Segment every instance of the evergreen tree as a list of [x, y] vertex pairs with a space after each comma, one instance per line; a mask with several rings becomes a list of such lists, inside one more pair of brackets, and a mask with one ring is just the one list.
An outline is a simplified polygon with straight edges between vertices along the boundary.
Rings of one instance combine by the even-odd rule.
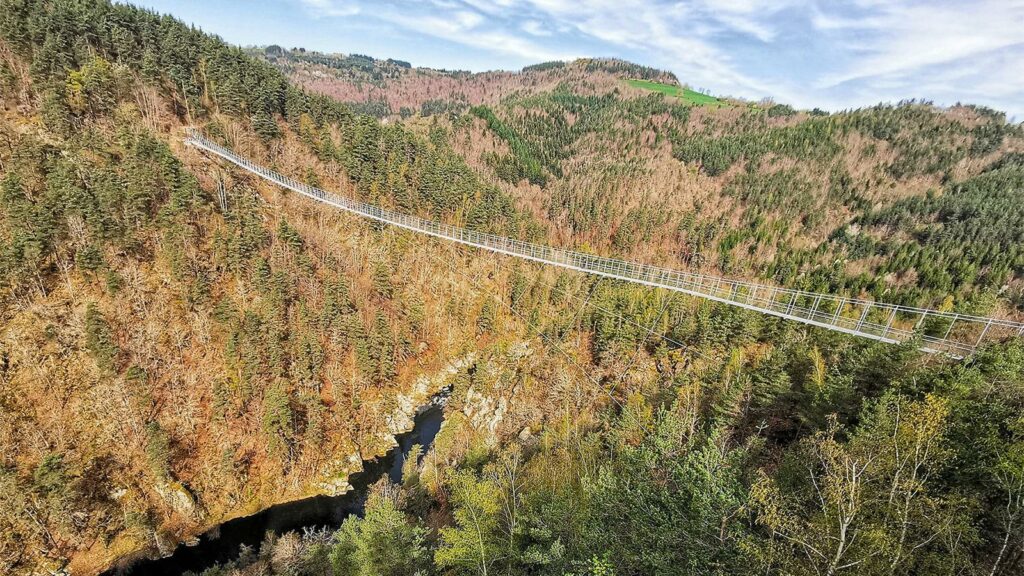
[[374, 329], [370, 335], [370, 340], [368, 346], [368, 354], [371, 367], [370, 380], [378, 385], [383, 385], [392, 381], [396, 375], [396, 366], [394, 336], [388, 319], [382, 312], [378, 312], [375, 319]]
[[108, 371], [115, 370], [117, 358], [120, 352], [110, 325], [94, 303], [89, 303], [86, 310], [85, 319], [85, 329], [86, 347], [101, 368]]
[[295, 433], [294, 416], [291, 405], [291, 398], [287, 388], [287, 383], [282, 379], [277, 379], [264, 391], [261, 422], [263, 431], [267, 438], [268, 444], [273, 453], [287, 458]]
[[146, 425], [146, 456], [151, 471], [158, 479], [163, 480], [168, 478], [170, 473], [170, 443], [168, 435], [158, 422], [152, 421]]

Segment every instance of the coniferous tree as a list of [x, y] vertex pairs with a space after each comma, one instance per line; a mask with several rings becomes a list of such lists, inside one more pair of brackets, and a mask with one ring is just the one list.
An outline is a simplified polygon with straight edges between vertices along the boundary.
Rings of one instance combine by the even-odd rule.
[[378, 312], [375, 319], [374, 328], [369, 337], [368, 350], [369, 359], [371, 364], [371, 372], [370, 377], [371, 381], [378, 385], [382, 385], [391, 382], [396, 374], [395, 341], [389, 320], [382, 312]]
[[101, 368], [108, 371], [115, 370], [117, 358], [120, 352], [113, 332], [108, 322], [95, 303], [89, 303], [85, 315], [85, 329], [86, 347]]

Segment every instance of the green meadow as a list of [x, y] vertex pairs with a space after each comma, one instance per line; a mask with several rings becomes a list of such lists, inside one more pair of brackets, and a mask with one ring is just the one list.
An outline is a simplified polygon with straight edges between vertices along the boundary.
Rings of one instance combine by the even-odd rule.
[[667, 95], [678, 98], [695, 105], [721, 106], [725, 104], [717, 98], [675, 85], [670, 85], [651, 81], [634, 79], [630, 79], [625, 81], [633, 87], [660, 92]]

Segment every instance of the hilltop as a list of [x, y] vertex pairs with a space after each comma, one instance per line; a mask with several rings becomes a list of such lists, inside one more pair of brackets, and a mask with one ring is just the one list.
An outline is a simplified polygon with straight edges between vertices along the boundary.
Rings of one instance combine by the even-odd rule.
[[617, 59], [603, 58], [581, 59], [569, 62], [555, 61], [528, 66], [519, 71], [474, 72], [413, 67], [410, 63], [391, 59], [382, 60], [363, 55], [324, 54], [299, 48], [288, 50], [275, 46], [248, 50], [249, 54], [266, 60], [280, 69], [296, 84], [346, 103], [354, 110], [379, 117], [407, 118], [415, 114], [425, 117], [440, 113], [465, 111], [468, 107], [483, 104], [495, 104], [511, 93], [531, 94], [551, 91], [564, 81], [579, 86], [590, 84], [594, 92], [614, 89], [624, 79], [636, 79], [678, 86], [678, 79], [671, 73]]

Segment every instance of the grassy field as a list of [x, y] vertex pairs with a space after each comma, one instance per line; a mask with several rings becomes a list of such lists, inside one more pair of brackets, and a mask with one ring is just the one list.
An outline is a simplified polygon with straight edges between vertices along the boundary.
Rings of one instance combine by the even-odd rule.
[[630, 79], [625, 81], [633, 87], [660, 92], [667, 95], [679, 98], [687, 102], [697, 105], [721, 106], [725, 104], [715, 97], [707, 95], [685, 88], [678, 86], [643, 80], [638, 80]]

